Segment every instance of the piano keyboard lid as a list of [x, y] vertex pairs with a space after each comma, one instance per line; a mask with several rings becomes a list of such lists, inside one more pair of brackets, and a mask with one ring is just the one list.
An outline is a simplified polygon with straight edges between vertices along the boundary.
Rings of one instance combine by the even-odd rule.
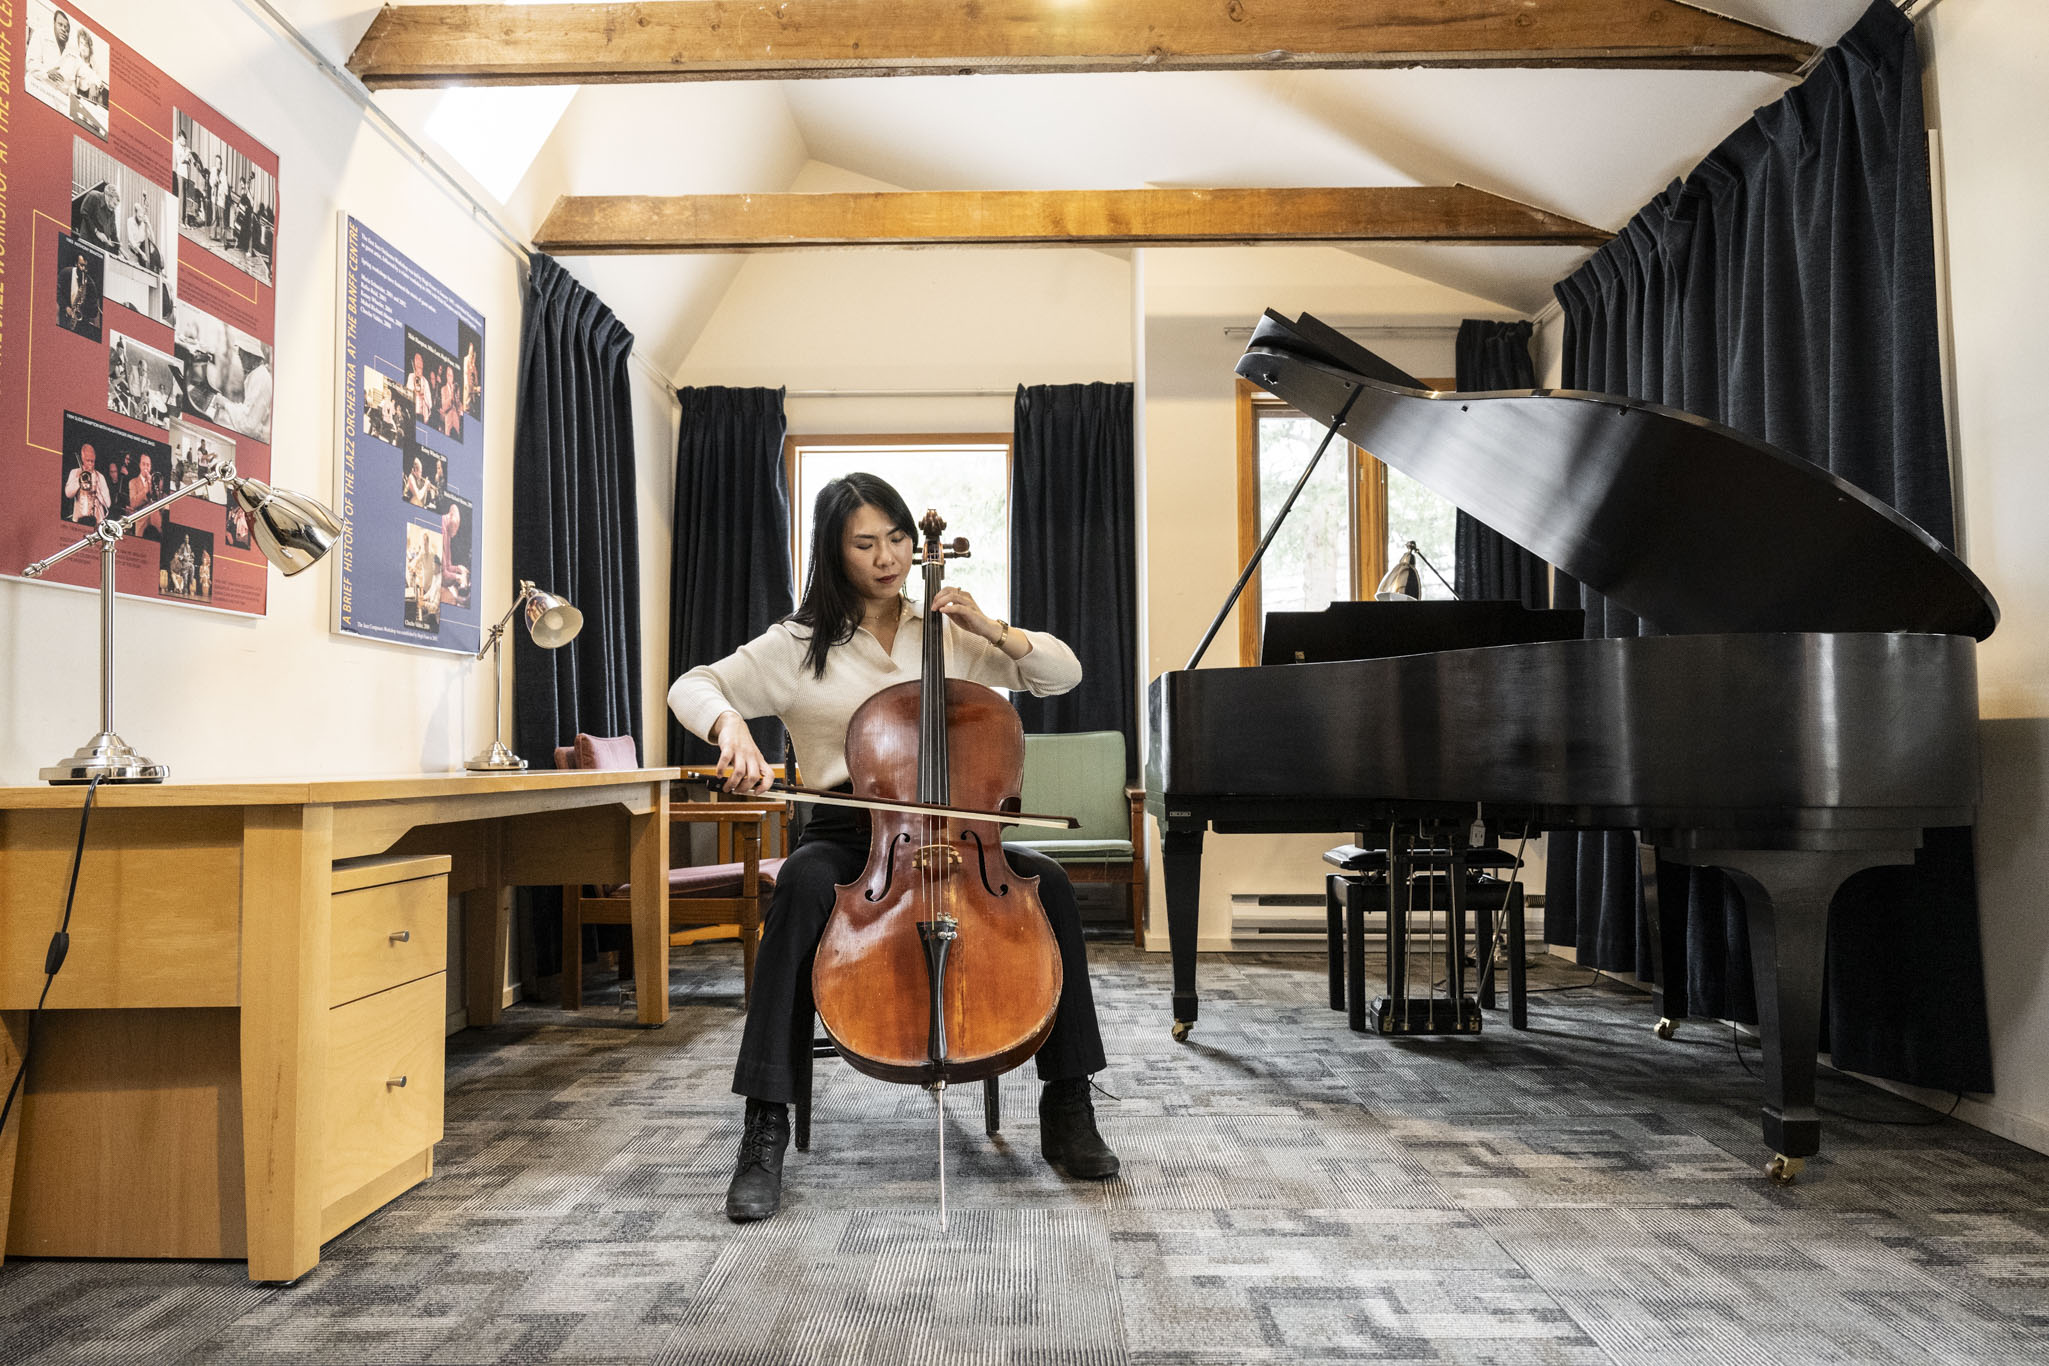
[[1506, 536], [1666, 633], [1911, 631], [1988, 637], [1998, 623], [1998, 607], [1983, 583], [1934, 537], [1875, 498], [1815, 464], [1703, 418], [1651, 403], [1566, 389], [1459, 394], [1432, 391], [1356, 342], [1306, 313], [1296, 322], [1268, 311], [1235, 370]]

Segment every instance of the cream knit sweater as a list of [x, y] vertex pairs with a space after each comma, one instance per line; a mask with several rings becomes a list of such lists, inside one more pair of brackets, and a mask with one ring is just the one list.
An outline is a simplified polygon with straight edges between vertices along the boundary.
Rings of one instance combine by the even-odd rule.
[[[744, 717], [777, 716], [787, 728], [807, 785], [829, 789], [849, 780], [844, 748], [847, 727], [858, 705], [887, 687], [920, 679], [925, 618], [908, 607], [889, 652], [865, 627], [830, 653], [824, 677], [814, 677], [804, 658], [811, 633], [804, 627], [780, 622], [721, 661], [692, 669], [674, 682], [668, 694], [669, 707], [684, 727], [709, 742], [717, 718], [730, 709]], [[947, 677], [1045, 696], [1065, 693], [1081, 682], [1082, 666], [1067, 644], [1044, 632], [1024, 632], [1034, 648], [1013, 661], [996, 646], [948, 622]]]

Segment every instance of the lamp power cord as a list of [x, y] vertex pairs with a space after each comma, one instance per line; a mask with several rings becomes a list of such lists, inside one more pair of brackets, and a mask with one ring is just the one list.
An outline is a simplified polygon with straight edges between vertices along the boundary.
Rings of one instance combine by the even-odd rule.
[[60, 926], [53, 935], [45, 954], [45, 981], [27, 1026], [21, 1059], [0, 1109], [0, 1132], [4, 1132], [18, 1093], [22, 1088], [33, 1053], [37, 1029], [51, 987], [67, 956], [70, 942], [68, 928], [72, 915], [89, 821], [97, 790], [105, 776], [99, 775], [90, 780], [82, 809], [79, 829]]

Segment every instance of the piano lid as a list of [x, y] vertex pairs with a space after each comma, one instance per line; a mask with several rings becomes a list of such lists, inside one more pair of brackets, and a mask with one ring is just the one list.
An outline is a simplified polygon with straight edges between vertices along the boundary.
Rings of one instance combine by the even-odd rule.
[[1235, 371], [1328, 426], [1359, 391], [1339, 429], [1354, 443], [1661, 630], [1676, 633], [1913, 631], [1988, 637], [1998, 622], [1998, 608], [1982, 581], [1929, 534], [1878, 500], [1817, 465], [1713, 422], [1659, 405], [1581, 391], [1435, 393], [1309, 314], [1294, 322], [1268, 311]]

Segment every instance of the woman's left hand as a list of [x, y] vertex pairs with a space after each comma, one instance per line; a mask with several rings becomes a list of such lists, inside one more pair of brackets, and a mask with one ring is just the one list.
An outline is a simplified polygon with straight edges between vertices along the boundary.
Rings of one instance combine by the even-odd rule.
[[954, 620], [962, 629], [987, 641], [1000, 644], [1004, 630], [976, 604], [971, 595], [961, 588], [949, 586], [941, 588], [932, 601], [931, 610], [943, 613]]

